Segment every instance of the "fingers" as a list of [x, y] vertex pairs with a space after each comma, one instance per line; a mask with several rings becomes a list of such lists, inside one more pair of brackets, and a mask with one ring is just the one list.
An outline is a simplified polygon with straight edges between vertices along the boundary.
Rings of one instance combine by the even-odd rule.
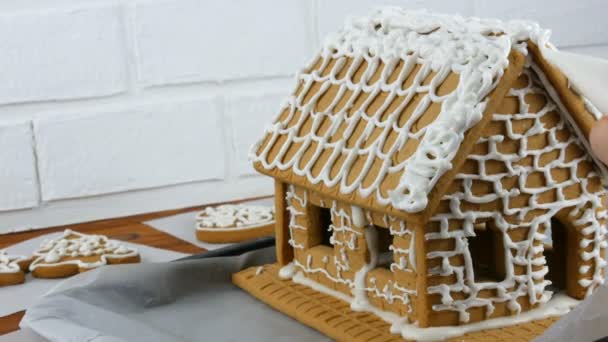
[[590, 134], [590, 140], [591, 146], [595, 154], [608, 166], [608, 116], [601, 120], [596, 123], [592, 130]]

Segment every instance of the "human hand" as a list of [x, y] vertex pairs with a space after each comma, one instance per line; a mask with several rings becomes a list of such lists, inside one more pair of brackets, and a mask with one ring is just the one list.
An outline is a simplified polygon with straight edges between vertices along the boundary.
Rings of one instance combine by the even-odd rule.
[[608, 115], [601, 120], [596, 123], [592, 130], [590, 134], [590, 140], [591, 146], [593, 150], [596, 155], [604, 164], [608, 165]]

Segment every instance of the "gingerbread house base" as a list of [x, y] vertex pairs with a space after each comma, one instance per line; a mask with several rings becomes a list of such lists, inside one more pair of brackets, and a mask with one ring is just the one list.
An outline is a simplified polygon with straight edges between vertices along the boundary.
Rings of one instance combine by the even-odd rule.
[[[275, 309], [313, 328], [338, 341], [403, 341], [402, 336], [390, 333], [390, 324], [370, 313], [352, 311], [348, 303], [334, 297], [321, 293], [303, 285], [297, 284], [290, 280], [284, 280], [279, 277], [280, 266], [273, 264], [260, 267], [254, 267], [246, 269], [233, 275], [233, 283]], [[539, 336], [559, 318], [553, 317], [507, 327], [474, 332], [454, 339], [452, 341], [529, 341]]]

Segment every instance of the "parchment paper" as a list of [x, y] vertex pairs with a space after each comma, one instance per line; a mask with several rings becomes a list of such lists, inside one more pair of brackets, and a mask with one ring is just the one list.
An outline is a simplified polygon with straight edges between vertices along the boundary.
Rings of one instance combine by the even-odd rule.
[[603, 285], [589, 298], [586, 299], [573, 310], [551, 326], [543, 336], [535, 340], [537, 342], [570, 341], [595, 341], [608, 336], [608, 287]]
[[[246, 267], [274, 262], [273, 247], [238, 256], [159, 264], [123, 265], [118, 267], [101, 269], [80, 275], [63, 283], [30, 309], [21, 324], [52, 341], [105, 341], [119, 342], [126, 341], [266, 341], [329, 341], [323, 335], [272, 309], [231, 284], [230, 275]], [[602, 287], [597, 294], [583, 302], [578, 308], [555, 324], [540, 341], [593, 341], [608, 334], [608, 288]]]
[[28, 327], [51, 341], [67, 341], [72, 342], [93, 341], [97, 342], [148, 341], [170, 342], [177, 341], [329, 341], [323, 335], [272, 309], [231, 284], [231, 274], [250, 266], [273, 262], [274, 254], [272, 247], [237, 257], [227, 257], [160, 264], [123, 265], [117, 267], [100, 269], [76, 276], [63, 283], [28, 310], [21, 327]]
[[[37, 300], [55, 286], [65, 280], [63, 279], [43, 279], [35, 278], [30, 274], [26, 274], [26, 283], [13, 286], [0, 287], [0, 317], [4, 316], [27, 309]], [[158, 262], [163, 262], [178, 259], [188, 255], [182, 253], [166, 250], [154, 248], [138, 244], [134, 244], [126, 242], [122, 242], [125, 246], [136, 248], [140, 253], [143, 263]], [[30, 255], [38, 248], [43, 240], [59, 237], [62, 233], [51, 233], [13, 245], [6, 250], [11, 254]]]
[[[208, 243], [200, 241], [196, 238], [195, 231], [196, 216], [199, 212], [188, 212], [185, 213], [146, 222], [143, 222], [147, 225], [195, 245], [206, 249], [207, 250], [213, 250], [225, 247], [232, 244], [218, 244]], [[239, 204], [274, 206], [274, 201], [271, 197], [266, 199], [262, 199], [243, 202]]]

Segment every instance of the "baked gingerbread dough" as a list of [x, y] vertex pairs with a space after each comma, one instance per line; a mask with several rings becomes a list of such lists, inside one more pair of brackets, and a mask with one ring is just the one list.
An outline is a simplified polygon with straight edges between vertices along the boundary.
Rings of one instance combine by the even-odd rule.
[[91, 235], [83, 234], [69, 230], [65, 230], [62, 236], [56, 239], [45, 241], [38, 250], [34, 252], [34, 259], [29, 268], [34, 276], [40, 278], [60, 278], [67, 277], [93, 269], [104, 265], [115, 264], [136, 263], [140, 262], [140, 256], [137, 250], [125, 246], [117, 241], [109, 239], [105, 236], [101, 235]]
[[24, 256], [20, 256], [10, 255], [4, 249], [0, 249], [0, 286], [17, 285], [25, 282], [25, 274], [31, 261], [32, 260]]
[[215, 207], [208, 207], [197, 215], [196, 222], [196, 235], [198, 240], [213, 243], [225, 243], [238, 242], [265, 236], [272, 235], [275, 221], [274, 212], [274, 208], [265, 206], [241, 205], [222, 205]]

